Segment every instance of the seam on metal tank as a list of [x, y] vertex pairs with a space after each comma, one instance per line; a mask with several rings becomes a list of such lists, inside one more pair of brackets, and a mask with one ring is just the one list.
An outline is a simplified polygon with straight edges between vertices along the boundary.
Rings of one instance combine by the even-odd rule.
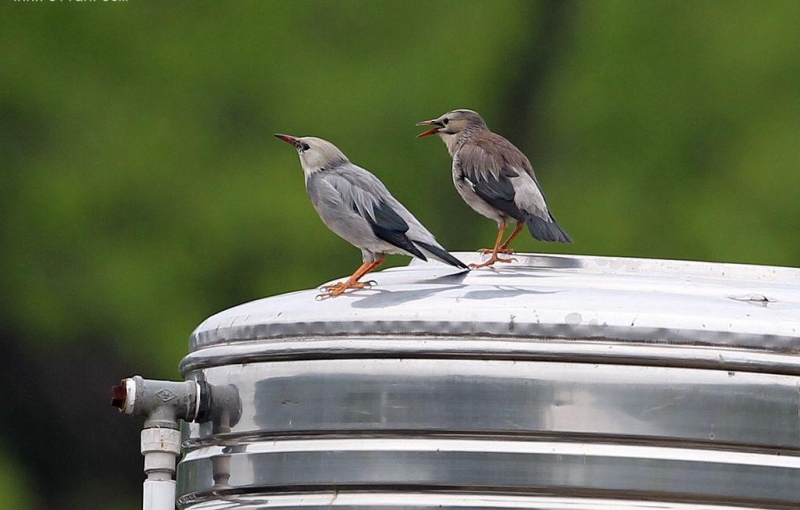
[[474, 485], [467, 488], [447, 485], [399, 484], [395, 485], [387, 484], [340, 484], [334, 485], [321, 484], [317, 485], [287, 485], [253, 488], [217, 488], [213, 490], [196, 492], [183, 495], [177, 500], [180, 506], [237, 496], [262, 494], [267, 495], [335, 493], [352, 492], [373, 493], [377, 492], [494, 495], [520, 495], [566, 497], [578, 499], [607, 499], [632, 502], [647, 501], [682, 504], [734, 506], [736, 508], [755, 508], [767, 510], [796, 510], [797, 504], [791, 501], [735, 498], [720, 496], [715, 497], [669, 492], [620, 490], [606, 489], [589, 489], [574, 487], [565, 488], [542, 486], [530, 486], [524, 488]]
[[[752, 344], [723, 343], [695, 340], [628, 339], [616, 336], [592, 336], [588, 337], [572, 336], [568, 337], [553, 335], [542, 335], [494, 334], [480, 333], [453, 335], [449, 334], [420, 332], [380, 333], [367, 332], [363, 333], [349, 333], [316, 335], [312, 334], [303, 334], [258, 338], [245, 338], [219, 342], [206, 345], [193, 352], [200, 352], [205, 349], [223, 346], [233, 346], [274, 341], [291, 341], [299, 339], [328, 340], [373, 338], [384, 340], [399, 339], [476, 340], [486, 339], [524, 343], [534, 343], [538, 341], [554, 341], [579, 343], [600, 344], [612, 342], [621, 346], [658, 346], [681, 347], [707, 347], [723, 349], [736, 349], [744, 352], [771, 353], [783, 355], [800, 355], [800, 350], [792, 348], [777, 348]], [[742, 335], [748, 337], [752, 335]]]
[[218, 446], [223, 444], [232, 449], [239, 445], [247, 445], [266, 441], [271, 442], [325, 439], [413, 439], [428, 440], [445, 439], [487, 441], [509, 440], [514, 441], [595, 444], [602, 445], [635, 446], [737, 453], [745, 453], [786, 457], [800, 457], [800, 448], [773, 447], [757, 444], [712, 441], [684, 440], [679, 438], [614, 434], [571, 433], [567, 432], [555, 434], [531, 431], [472, 432], [432, 430], [428, 431], [402, 429], [334, 430], [314, 430], [304, 431], [292, 429], [283, 431], [214, 434], [205, 438], [185, 440], [182, 444], [182, 448], [189, 451], [201, 448]]
[[[796, 354], [763, 348], [752, 348], [701, 342], [681, 342], [642, 340], [634, 342], [613, 338], [602, 339], [592, 338], [528, 337], [505, 335], [486, 335], [450, 336], [410, 334], [313, 336], [301, 335], [263, 340], [282, 341], [305, 340], [310, 343], [334, 339], [379, 341], [392, 339], [417, 340], [426, 344], [423, 350], [381, 349], [377, 346], [357, 349], [344, 345], [338, 349], [332, 348], [316, 349], [310, 345], [303, 349], [294, 349], [278, 352], [265, 352], [263, 341], [252, 340], [218, 343], [192, 352], [181, 361], [179, 368], [185, 378], [190, 371], [229, 364], [324, 359], [373, 359], [396, 358], [431, 359], [485, 359], [523, 361], [569, 361], [579, 363], [598, 363], [709, 369], [793, 375], [800, 375], [800, 357], [796, 360], [788, 356]], [[449, 341], [469, 339], [491, 341], [508, 341], [520, 346], [520, 350], [475, 350], [467, 343], [457, 349], [438, 348], [434, 343], [426, 343], [431, 339]], [[614, 352], [601, 353], [537, 351], [537, 345], [549, 345], [554, 342], [596, 346], [620, 347], [628, 351], [621, 354]], [[658, 346], [692, 348], [691, 352], [676, 351], [668, 355], [629, 352]], [[744, 359], [749, 353], [785, 358], [778, 360], [729, 360], [724, 357], [731, 354]], [[233, 348], [253, 347], [253, 351], [226, 355], [213, 355], [226, 346]], [[680, 355], [696, 355], [699, 359], [688, 359]], [[203, 356], [203, 350], [215, 351], [212, 355]], [[697, 354], [705, 354], [704, 358]]]
[[[635, 335], [569, 335], [547, 334], [542, 332], [532, 333], [524, 333], [517, 331], [506, 333], [484, 332], [478, 331], [456, 332], [452, 329], [441, 331], [432, 331], [430, 329], [394, 331], [371, 330], [361, 331], [323, 332], [316, 331], [285, 333], [272, 335], [244, 336], [235, 336], [228, 338], [221, 338], [195, 347], [189, 351], [194, 352], [210, 347], [260, 341], [303, 338], [342, 338], [371, 336], [386, 338], [398, 337], [403, 338], [415, 337], [460, 339], [465, 338], [486, 338], [528, 340], [551, 339], [580, 342], [595, 341], [601, 342], [608, 341], [626, 344], [708, 346], [731, 348], [738, 348], [755, 351], [773, 352], [784, 354], [800, 354], [800, 336], [760, 335], [741, 333], [713, 332], [694, 330], [676, 330], [665, 328], [656, 328], [651, 331], [669, 333], [663, 336], [676, 336], [678, 339], [642, 338], [643, 334]], [[731, 342], [725, 343], [694, 339], [692, 333], [702, 332], [704, 336], [714, 336], [729, 339], [738, 337], [751, 339], [755, 337], [762, 339], [797, 344], [796, 346], [775, 348], [770, 346]], [[641, 332], [643, 328], [638, 328], [636, 332]]]
[[212, 360], [193, 361], [180, 364], [181, 377], [187, 378], [191, 372], [216, 367], [235, 364], [270, 363], [289, 363], [297, 361], [325, 360], [382, 359], [400, 359], [461, 360], [480, 360], [534, 362], [556, 362], [582, 364], [591, 364], [658, 367], [754, 373], [791, 376], [800, 376], [800, 366], [780, 367], [765, 366], [746, 363], [682, 360], [678, 362], [674, 359], [640, 357], [642, 358], [565, 354], [558, 355], [530, 354], [482, 354], [469, 353], [460, 355], [452, 353], [426, 353], [422, 354], [408, 353], [347, 353], [315, 352], [304, 354], [296, 354], [281, 356], [255, 354], [248, 357], [222, 357]]
[[[279, 328], [265, 324], [260, 327], [237, 328], [237, 334], [228, 337], [216, 330], [213, 335], [209, 332], [193, 335], [190, 342], [190, 352], [218, 344], [286, 338], [309, 337], [341, 337], [370, 335], [379, 336], [445, 336], [457, 338], [484, 337], [531, 339], [550, 338], [585, 341], [590, 340], [647, 343], [658, 343], [672, 345], [715, 345], [794, 354], [800, 353], [800, 336], [776, 335], [762, 335], [730, 332], [658, 328], [644, 328], [606, 327], [601, 333], [597, 327], [585, 328], [579, 326], [530, 324], [515, 323], [513, 332], [508, 331], [508, 323], [445, 322], [441, 323], [397, 321], [381, 322], [348, 323], [353, 328], [335, 331], [325, 328], [317, 328], [317, 323], [298, 323], [284, 332]], [[760, 343], [753, 343], [756, 337]]]

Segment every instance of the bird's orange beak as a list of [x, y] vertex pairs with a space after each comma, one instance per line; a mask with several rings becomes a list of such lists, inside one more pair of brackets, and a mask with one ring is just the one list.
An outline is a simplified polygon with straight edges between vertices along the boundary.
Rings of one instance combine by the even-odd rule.
[[415, 125], [420, 126], [435, 126], [434, 128], [423, 132], [417, 135], [417, 137], [423, 137], [433, 135], [438, 133], [440, 128], [443, 127], [437, 120], [433, 119], [432, 120], [428, 120], [420, 122]]
[[298, 147], [299, 143], [298, 139], [292, 136], [284, 134], [275, 134], [274, 136], [285, 142], [290, 144], [296, 147]]

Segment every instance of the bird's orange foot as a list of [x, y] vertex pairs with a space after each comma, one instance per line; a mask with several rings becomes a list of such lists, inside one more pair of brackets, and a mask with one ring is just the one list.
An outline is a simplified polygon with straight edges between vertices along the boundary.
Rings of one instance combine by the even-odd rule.
[[325, 299], [339, 296], [349, 291], [353, 291], [363, 289], [368, 289], [375, 285], [375, 281], [370, 280], [365, 282], [355, 282], [347, 281], [321, 287], [321, 293], [315, 297], [319, 300]]
[[[505, 247], [502, 247], [498, 248], [497, 253], [508, 254], [514, 254], [515, 250]], [[485, 249], [479, 249], [478, 252], [485, 255], [489, 255], [494, 253], [494, 249], [487, 249], [483, 248]]]
[[497, 262], [508, 263], [514, 262], [517, 260], [513, 258], [501, 258], [494, 254], [493, 254], [488, 261], [478, 264], [470, 264], [470, 269], [476, 269], [490, 266]]

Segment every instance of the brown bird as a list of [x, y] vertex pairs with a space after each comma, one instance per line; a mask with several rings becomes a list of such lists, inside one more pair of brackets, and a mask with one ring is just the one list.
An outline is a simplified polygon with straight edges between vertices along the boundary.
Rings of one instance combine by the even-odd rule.
[[[436, 134], [442, 138], [453, 160], [452, 169], [453, 181], [458, 192], [467, 204], [478, 213], [497, 222], [499, 232], [493, 249], [481, 249], [482, 254], [492, 254], [488, 261], [478, 264], [470, 264], [474, 268], [489, 266], [497, 262], [512, 262], [512, 258], [502, 258], [497, 255], [515, 253], [509, 246], [526, 224], [532, 236], [542, 241], [571, 243], [571, 239], [558, 224], [548, 208], [545, 197], [537, 181], [528, 158], [507, 139], [490, 131], [478, 113], [465, 109], [457, 109], [431, 120], [421, 122], [416, 125], [434, 126], [417, 136], [422, 137]], [[516, 222], [515, 229], [506, 241], [502, 242], [507, 224], [511, 219]]]

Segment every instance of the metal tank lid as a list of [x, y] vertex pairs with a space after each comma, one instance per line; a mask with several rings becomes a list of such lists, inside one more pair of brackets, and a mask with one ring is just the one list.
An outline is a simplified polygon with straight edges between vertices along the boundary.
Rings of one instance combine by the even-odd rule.
[[[317, 300], [318, 289], [305, 290], [252, 301], [213, 315], [201, 323], [190, 336], [191, 353], [217, 346], [231, 346], [257, 341], [308, 338], [319, 340], [347, 337], [430, 336], [458, 339], [483, 338], [526, 340], [539, 339], [632, 341], [652, 344], [713, 345], [790, 354], [800, 353], [800, 269], [793, 268], [721, 263], [611, 257], [516, 254], [516, 262], [463, 273], [455, 273], [452, 267], [438, 263], [413, 261], [410, 265], [369, 274], [376, 286], [332, 299]], [[478, 253], [456, 253], [467, 264], [481, 260]], [[184, 369], [192, 360], [184, 360]]]

